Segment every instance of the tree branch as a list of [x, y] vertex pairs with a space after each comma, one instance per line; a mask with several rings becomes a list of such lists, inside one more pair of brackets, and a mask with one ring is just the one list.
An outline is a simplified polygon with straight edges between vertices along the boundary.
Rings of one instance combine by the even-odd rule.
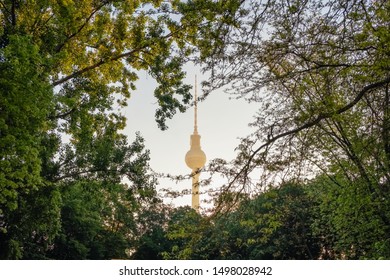
[[229, 186], [229, 187], [243, 174], [247, 175], [250, 165], [254, 158], [261, 150], [279, 139], [299, 132], [314, 126], [321, 122], [323, 120], [331, 117], [335, 115], [339, 115], [349, 110], [357, 104], [363, 97], [367, 93], [375, 89], [390, 83], [390, 76], [385, 79], [381, 81], [365, 86], [350, 103], [339, 109], [334, 112], [320, 113], [315, 119], [304, 124], [298, 127], [280, 134], [276, 136], [270, 138], [262, 145], [253, 152], [248, 159], [246, 163], [236, 175], [233, 179]]
[[110, 2], [108, 1], [104, 1], [103, 3], [94, 10], [92, 12], [85, 20], [83, 24], [79, 27], [77, 31], [67, 37], [64, 42], [63, 42], [56, 47], [56, 52], [59, 52], [64, 47], [67, 42], [81, 32], [84, 28], [89, 22], [96, 13], [106, 5]]
[[[69, 75], [58, 80], [53, 82], [52, 85], [54, 87], [63, 83], [73, 78], [95, 69], [104, 64], [124, 58], [132, 55], [138, 52], [140, 52], [146, 49], [150, 44], [151, 43], [148, 43], [140, 47], [127, 52], [122, 53], [118, 55], [106, 59], [102, 59], [98, 62], [92, 65], [88, 66]], [[166, 39], [173, 36], [174, 33], [168, 33], [168, 34], [160, 38], [161, 39]]]
[[62, 119], [76, 111], [76, 108], [72, 108], [72, 109], [66, 112], [60, 114], [49, 116], [49, 119], [52, 120], [58, 119]]
[[6, 6], [3, 1], [0, 1], [1, 7], [2, 5], [4, 9], [7, 13], [11, 14], [7, 7]]
[[14, 0], [12, 1], [11, 12], [11, 22], [12, 26], [14, 26], [15, 28], [16, 24], [16, 0]]
[[58, 80], [53, 82], [51, 86], [56, 86], [65, 82], [73, 78], [83, 74], [100, 66], [104, 64], [112, 61], [116, 61], [120, 59], [131, 55], [142, 50], [142, 48], [139, 48], [132, 50], [118, 55], [107, 59], [102, 59], [98, 62], [92, 65], [88, 66], [69, 75]]
[[62, 175], [63, 176], [58, 177], [53, 180], [53, 182], [58, 182], [68, 178], [75, 178], [81, 175], [87, 174], [102, 173], [102, 172], [116, 174], [120, 174], [118, 170], [114, 169], [109, 169], [105, 170], [101, 169], [92, 169], [90, 170], [84, 170]]
[[390, 138], [389, 140], [390, 132], [390, 98], [389, 85], [387, 85], [385, 91], [384, 113], [384, 115], [382, 127], [382, 137], [384, 144], [385, 155], [386, 161], [386, 165], [389, 171], [390, 169]]

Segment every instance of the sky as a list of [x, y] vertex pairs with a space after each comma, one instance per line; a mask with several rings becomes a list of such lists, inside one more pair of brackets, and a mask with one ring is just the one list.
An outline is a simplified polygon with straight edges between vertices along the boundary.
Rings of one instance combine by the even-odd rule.
[[[185, 155], [190, 147], [190, 139], [194, 126], [194, 115], [193, 106], [184, 113], [178, 113], [171, 119], [167, 121], [168, 129], [164, 131], [159, 130], [154, 116], [157, 106], [157, 102], [153, 95], [156, 84], [154, 80], [145, 73], [141, 73], [136, 84], [137, 90], [132, 94], [127, 107], [122, 110], [127, 119], [127, 126], [124, 132], [131, 142], [135, 138], [135, 134], [138, 130], [145, 141], [146, 148], [150, 150], [150, 166], [155, 172], [176, 175], [188, 175], [191, 171], [185, 164]], [[201, 137], [202, 150], [206, 153], [207, 163], [210, 159], [221, 158], [228, 160], [233, 159], [235, 154], [234, 150], [239, 143], [238, 137], [247, 136], [251, 131], [248, 126], [256, 112], [256, 104], [248, 104], [245, 100], [229, 98], [229, 95], [220, 90], [212, 93], [203, 101], [198, 103], [198, 130]], [[200, 83], [208, 77], [203, 75], [194, 67], [188, 66], [186, 70], [187, 74], [185, 82], [193, 86], [192, 94], [194, 94], [195, 75], [197, 75], [198, 83], [198, 95], [202, 95]], [[171, 188], [177, 191], [191, 188], [191, 179], [176, 183], [167, 179], [160, 179], [158, 188]], [[164, 203], [171, 203], [177, 206], [191, 205], [191, 197], [187, 195], [173, 199], [165, 199]], [[224, 182], [218, 180], [213, 183], [215, 188]], [[207, 176], [201, 174], [200, 179]]]

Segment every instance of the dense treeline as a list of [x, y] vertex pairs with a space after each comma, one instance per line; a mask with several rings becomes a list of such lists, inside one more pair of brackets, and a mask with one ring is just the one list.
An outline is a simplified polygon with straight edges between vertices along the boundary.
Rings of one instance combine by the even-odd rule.
[[[277, 188], [273, 188], [255, 197], [242, 199], [239, 206], [225, 214], [212, 217], [203, 217], [189, 208], [174, 209], [159, 227], [154, 227], [140, 238], [141, 245], [132, 257], [144, 259], [219, 259], [223, 260], [238, 259], [382, 259], [390, 259], [390, 250], [387, 226], [379, 215], [376, 216], [374, 207], [367, 204], [364, 210], [356, 208], [360, 200], [368, 200], [367, 194], [362, 194], [357, 195], [359, 186], [342, 186], [346, 188], [353, 188], [354, 195], [348, 194], [338, 185], [326, 178], [318, 178], [306, 184], [287, 183]], [[384, 214], [389, 218], [388, 202], [383, 207]], [[346, 196], [351, 200], [348, 204]]]
[[[210, 0], [176, 1], [90, 0], [85, 1], [57, 0], [30, 1], [0, 0], [0, 259], [101, 259], [120, 258], [143, 259], [390, 259], [390, 31], [390, 1], [298, 0], [277, 0], [273, 1], [243, 0], [216, 1]], [[158, 83], [154, 95], [157, 101], [156, 121], [161, 129], [166, 129], [165, 120], [190, 105], [190, 86], [183, 84], [184, 73], [181, 67], [189, 61], [197, 63], [210, 74], [210, 79], [203, 83], [204, 99], [215, 89], [224, 88], [236, 96], [258, 104], [260, 110], [250, 125], [254, 132], [241, 140], [235, 160], [215, 159], [206, 167], [210, 175], [219, 174], [228, 181], [215, 194], [211, 214], [203, 216], [188, 208], [174, 208], [163, 204], [156, 191], [157, 179], [149, 166], [149, 153], [140, 134], [131, 144], [121, 131], [127, 123], [120, 111], [130, 97], [139, 70], [148, 72]]]

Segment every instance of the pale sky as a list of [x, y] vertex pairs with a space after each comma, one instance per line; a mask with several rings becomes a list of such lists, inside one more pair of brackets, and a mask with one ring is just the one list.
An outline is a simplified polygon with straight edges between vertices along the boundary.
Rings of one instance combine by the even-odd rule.
[[[153, 93], [156, 84], [153, 79], [143, 72], [137, 84], [137, 91], [132, 94], [127, 106], [123, 111], [127, 119], [127, 126], [124, 132], [129, 138], [130, 143], [135, 137], [135, 132], [139, 131], [145, 140], [146, 148], [150, 150], [151, 159], [150, 164], [153, 170], [159, 173], [169, 173], [173, 175], [188, 175], [191, 171], [186, 165], [184, 159], [186, 153], [190, 147], [190, 136], [193, 131], [194, 117], [193, 106], [184, 113], [178, 113], [171, 119], [167, 121], [168, 130], [162, 131], [158, 128], [154, 117], [157, 106]], [[198, 130], [201, 137], [201, 146], [207, 157], [206, 166], [210, 159], [221, 158], [228, 160], [233, 159], [235, 154], [234, 150], [239, 142], [238, 137], [247, 136], [251, 131], [248, 126], [256, 112], [256, 104], [249, 104], [243, 100], [229, 99], [229, 96], [221, 91], [216, 91], [209, 95], [205, 101], [198, 103]], [[188, 67], [186, 83], [194, 85], [196, 73], [198, 80], [198, 95], [202, 95], [200, 83], [207, 78], [192, 67]], [[169, 180], [160, 180], [160, 188], [166, 188], [170, 187], [175, 190], [180, 190], [184, 188], [191, 189], [191, 180], [177, 184]], [[191, 196], [185, 196], [172, 200], [166, 200], [165, 203], [172, 203], [178, 206], [191, 204]], [[213, 184], [218, 185], [223, 182], [216, 182]], [[201, 174], [200, 179], [207, 176]], [[191, 92], [194, 93], [194, 87]]]

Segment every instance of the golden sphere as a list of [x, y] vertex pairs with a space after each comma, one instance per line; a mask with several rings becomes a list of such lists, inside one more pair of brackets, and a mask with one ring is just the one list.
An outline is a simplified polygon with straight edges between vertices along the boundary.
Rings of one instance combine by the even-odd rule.
[[203, 167], [205, 165], [206, 161], [206, 156], [204, 152], [199, 148], [197, 149], [192, 148], [186, 153], [185, 160], [187, 166], [193, 170], [199, 169]]

